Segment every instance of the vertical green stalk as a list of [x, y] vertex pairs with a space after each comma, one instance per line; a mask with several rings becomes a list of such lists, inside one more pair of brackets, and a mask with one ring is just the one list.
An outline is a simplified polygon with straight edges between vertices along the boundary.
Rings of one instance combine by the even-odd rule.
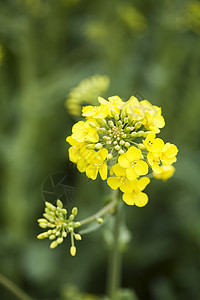
[[121, 262], [122, 260], [120, 248], [120, 241], [119, 237], [120, 231], [121, 222], [122, 214], [122, 204], [124, 204], [120, 201], [117, 206], [116, 208], [116, 212], [114, 218], [113, 235], [113, 239], [112, 248], [110, 252], [108, 270], [108, 277], [107, 282], [108, 280], [107, 292], [110, 300], [116, 300], [117, 291], [119, 290], [121, 282]]

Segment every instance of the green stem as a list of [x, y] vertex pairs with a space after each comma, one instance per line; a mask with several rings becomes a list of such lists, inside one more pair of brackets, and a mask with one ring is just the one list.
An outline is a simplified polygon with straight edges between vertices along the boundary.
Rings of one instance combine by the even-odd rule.
[[110, 213], [112, 213], [112, 209], [117, 205], [117, 199], [112, 199], [114, 200], [110, 202], [100, 210], [96, 213], [91, 216], [80, 221], [79, 220], [80, 226], [85, 225], [98, 219], [98, 218]]
[[120, 242], [119, 238], [121, 222], [122, 202], [119, 202], [117, 208], [116, 213], [114, 218], [113, 239], [112, 249], [111, 249], [109, 261], [108, 278], [108, 287], [107, 285], [109, 299], [112, 300], [116, 300], [117, 291], [118, 291], [120, 287], [121, 277], [121, 259], [120, 246]]
[[18, 299], [23, 300], [33, 300], [33, 298], [32, 298], [27, 294], [18, 286], [13, 282], [11, 280], [4, 276], [0, 273], [0, 284], [1, 284], [5, 287], [17, 297]]

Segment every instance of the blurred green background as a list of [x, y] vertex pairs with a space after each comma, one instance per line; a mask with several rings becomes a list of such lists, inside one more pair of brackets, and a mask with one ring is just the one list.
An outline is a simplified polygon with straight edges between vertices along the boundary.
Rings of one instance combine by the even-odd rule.
[[[71, 206], [78, 206], [81, 218], [88, 216], [98, 210], [102, 205], [104, 183], [100, 180], [93, 182], [87, 180], [84, 175], [80, 175], [68, 160], [66, 137], [70, 134], [72, 125], [78, 118], [68, 110], [70, 102], [80, 103], [81, 95], [89, 94], [88, 99], [82, 99], [87, 103], [93, 101], [99, 91], [106, 97], [118, 94], [124, 101], [134, 94], [140, 99], [146, 98], [153, 104], [161, 107], [167, 124], [160, 136], [166, 141], [176, 144], [179, 150], [175, 176], [165, 183], [154, 180], [147, 189], [150, 201], [146, 207], [141, 209], [125, 206], [127, 227], [130, 231], [132, 238], [123, 255], [122, 287], [126, 290], [122, 299], [161, 300], [200, 300], [200, 158], [199, 154], [200, 148], [200, 1], [145, 0], [143, 1], [119, 0], [102, 1], [80, 0], [7, 0], [0, 2], [0, 109], [1, 116], [0, 143], [0, 196], [0, 273], [15, 282], [35, 299], [60, 299], [64, 300], [97, 299], [106, 294], [106, 278], [108, 253], [102, 230], [84, 236], [82, 242], [77, 242], [78, 246], [76, 258], [69, 255], [69, 240], [54, 250], [49, 250], [49, 241], [40, 241], [35, 238], [40, 231], [36, 221], [42, 215], [44, 204], [41, 193], [42, 182], [50, 174], [56, 172], [64, 172], [72, 177], [77, 187], [77, 195]], [[103, 88], [98, 87], [98, 76], [85, 92], [83, 83], [80, 88], [80, 81], [99, 74], [104, 75]], [[17, 299], [4, 286], [0, 285], [0, 299]], [[67, 97], [75, 98], [66, 102]], [[78, 86], [78, 90], [71, 89]]]

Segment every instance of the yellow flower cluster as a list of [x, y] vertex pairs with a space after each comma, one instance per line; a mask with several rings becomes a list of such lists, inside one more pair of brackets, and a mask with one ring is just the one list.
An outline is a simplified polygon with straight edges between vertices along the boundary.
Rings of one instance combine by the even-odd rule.
[[124, 102], [117, 96], [112, 96], [106, 100], [100, 97], [98, 99], [100, 106], [85, 106], [82, 111], [82, 116], [85, 117], [85, 121], [80, 121], [75, 124], [72, 129], [72, 135], [66, 139], [71, 146], [69, 149], [69, 159], [76, 164], [79, 172], [85, 172], [88, 178], [95, 180], [99, 172], [102, 181], [107, 179], [107, 184], [114, 190], [119, 188], [123, 193], [122, 197], [125, 203], [141, 207], [147, 204], [148, 200], [148, 196], [143, 191], [150, 181], [149, 177], [153, 176], [158, 179], [166, 180], [173, 175], [175, 168], [171, 165], [176, 162], [177, 146], [165, 142], [156, 136], [165, 125], [165, 121], [161, 113], [161, 108], [151, 105], [147, 100], [139, 101], [136, 97], [132, 96], [128, 101]]

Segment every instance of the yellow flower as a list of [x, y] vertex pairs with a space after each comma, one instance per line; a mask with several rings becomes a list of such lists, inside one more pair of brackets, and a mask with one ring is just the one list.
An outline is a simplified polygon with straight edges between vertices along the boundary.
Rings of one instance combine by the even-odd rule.
[[141, 175], [146, 175], [148, 172], [148, 167], [147, 163], [143, 160], [142, 161], [143, 158], [141, 150], [133, 146], [129, 148], [127, 152], [119, 156], [118, 161], [120, 166], [126, 169], [126, 175], [129, 180], [132, 180], [140, 176]]
[[162, 171], [160, 164], [161, 163], [160, 158], [160, 152], [149, 152], [147, 155], [147, 159], [148, 163], [151, 167], [154, 172], [157, 173], [161, 173]]
[[126, 102], [125, 103], [123, 107], [125, 112], [129, 115], [133, 116], [134, 120], [139, 121], [141, 121], [145, 116], [145, 115], [142, 109], [139, 101], [135, 96], [131, 96], [129, 100]]
[[121, 99], [121, 98], [117, 96], [113, 96], [108, 98], [109, 101], [107, 101], [103, 98], [102, 97], [98, 97], [98, 100], [101, 105], [107, 107], [109, 110], [109, 116], [112, 117], [112, 111], [114, 111], [118, 116], [119, 114], [121, 109], [124, 103]]
[[116, 164], [111, 168], [110, 173], [111, 175], [115, 174], [117, 176], [115, 177], [110, 177], [107, 179], [107, 183], [111, 188], [115, 190], [119, 187], [122, 192], [131, 192], [132, 189], [131, 182], [127, 177], [126, 174], [126, 169], [125, 169], [118, 164]]
[[142, 109], [145, 113], [145, 117], [143, 121], [143, 123], [144, 127], [148, 130], [150, 130], [156, 133], [158, 133], [160, 132], [159, 128], [163, 128], [165, 125], [165, 121], [162, 115], [161, 114], [161, 108], [151, 105], [150, 101], [144, 100], [140, 102]]
[[159, 138], [155, 138], [155, 133], [151, 132], [153, 133], [149, 133], [147, 137], [143, 142], [144, 145], [149, 152], [161, 152], [164, 146], [164, 144], [163, 140]]
[[139, 180], [135, 179], [135, 180], [131, 182], [131, 188], [132, 188], [131, 192], [125, 192], [123, 195], [123, 199], [126, 204], [131, 205], [135, 205], [139, 207], [142, 207], [146, 205], [148, 201], [148, 196], [144, 193], [142, 192], [149, 183], [150, 181], [150, 179], [146, 177], [144, 177]]
[[109, 113], [109, 110], [107, 106], [103, 105], [99, 106], [87, 106], [83, 107], [82, 112], [82, 116], [84, 116], [88, 118], [95, 118], [99, 119], [97, 118], [103, 119], [107, 117]]
[[93, 142], [95, 143], [99, 141], [99, 137], [97, 131], [88, 124], [87, 122], [79, 121], [79, 122], [73, 125], [72, 130], [72, 138], [78, 141], [79, 142], [85, 142], [83, 141], [89, 142]]
[[107, 177], [107, 164], [105, 161], [107, 157], [108, 151], [108, 150], [104, 148], [105, 149], [101, 149], [97, 152], [93, 151], [94, 152], [93, 155], [90, 156], [87, 161], [89, 164], [87, 168], [86, 169], [86, 173], [87, 177], [93, 179], [94, 181], [97, 177], [99, 171], [102, 180], [105, 180]]
[[77, 163], [79, 161], [80, 157], [80, 153], [81, 149], [83, 149], [85, 147], [86, 143], [84, 142], [81, 143], [77, 141], [70, 136], [66, 138], [66, 140], [72, 147], [69, 148], [69, 158], [72, 162]]
[[160, 179], [164, 181], [165, 181], [169, 178], [172, 177], [175, 171], [175, 168], [171, 165], [169, 166], [161, 166], [160, 169], [161, 167], [161, 171], [160, 173], [156, 173], [154, 172], [153, 174], [156, 179]]
[[163, 164], [167, 166], [172, 164], [173, 163], [177, 161], [175, 160], [177, 160], [175, 156], [177, 155], [178, 151], [177, 147], [175, 145], [168, 142], [168, 143], [165, 144], [163, 148], [162, 153], [161, 160]]

